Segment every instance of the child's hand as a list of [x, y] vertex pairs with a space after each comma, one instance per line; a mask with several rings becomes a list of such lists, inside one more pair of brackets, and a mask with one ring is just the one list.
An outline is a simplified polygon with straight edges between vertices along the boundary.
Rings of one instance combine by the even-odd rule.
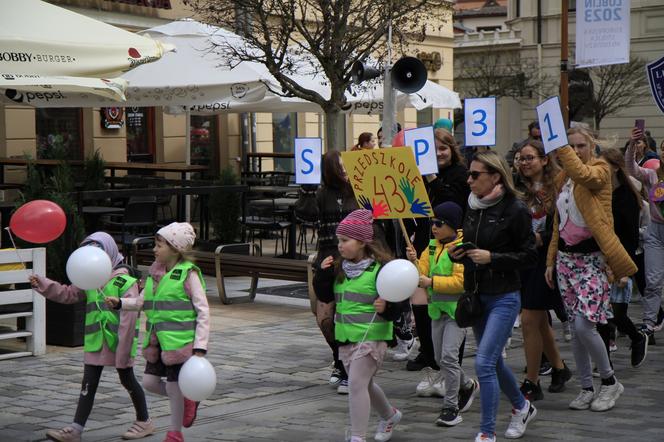
[[321, 263], [320, 267], [323, 271], [324, 270], [332, 266], [334, 259], [332, 256], [328, 256], [328, 257], [324, 259]]
[[624, 276], [626, 277], [622, 277], [619, 281], [618, 279], [617, 283], [616, 283], [619, 288], [623, 288], [627, 286], [629, 278], [630, 277]]
[[416, 251], [415, 251], [414, 247], [410, 246], [407, 246], [406, 248], [406, 252], [408, 260], [412, 262], [415, 262], [417, 259]]
[[419, 281], [419, 287], [424, 288], [432, 287], [432, 278], [426, 277], [428, 276], [421, 275]]
[[119, 298], [113, 297], [105, 297], [104, 300], [105, 303], [109, 308], [116, 309], [120, 302]]
[[376, 312], [381, 314], [385, 311], [387, 304], [387, 302], [383, 299], [379, 297], [376, 299], [373, 304], [376, 311]]
[[205, 356], [205, 352], [204, 352], [200, 350], [194, 350], [193, 353], [194, 356], [203, 357]]
[[38, 287], [38, 283], [39, 284], [37, 275], [31, 275], [27, 278], [29, 278], [29, 281], [32, 287], [34, 288]]
[[466, 253], [463, 248], [462, 248], [457, 245], [454, 246], [449, 248], [448, 249], [448, 255], [454, 260], [460, 260], [466, 256]]

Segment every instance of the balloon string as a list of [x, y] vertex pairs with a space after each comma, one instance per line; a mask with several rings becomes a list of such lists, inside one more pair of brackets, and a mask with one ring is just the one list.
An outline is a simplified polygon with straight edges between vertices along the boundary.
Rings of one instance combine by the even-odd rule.
[[[363, 337], [359, 343], [358, 344], [358, 350], [365, 341], [369, 330], [375, 319], [377, 314], [375, 311], [370, 322], [365, 332]], [[355, 354], [351, 359], [351, 361], [354, 361], [357, 357], [357, 353], [355, 353]]]
[[21, 257], [17, 247], [14, 240], [11, 230], [9, 227], [5, 227], [5, 230], [7, 230], [11, 242], [18, 259], [25, 269], [26, 270], [28, 270], [27, 267]]

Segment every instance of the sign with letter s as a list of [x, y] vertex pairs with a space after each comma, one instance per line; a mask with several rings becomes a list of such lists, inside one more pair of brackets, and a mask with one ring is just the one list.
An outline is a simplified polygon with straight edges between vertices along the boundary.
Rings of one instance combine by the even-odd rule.
[[438, 166], [437, 162], [435, 140], [433, 126], [429, 126], [420, 128], [404, 130], [405, 146], [412, 146], [418, 168], [422, 175], [434, 174], [438, 174]]
[[295, 138], [295, 146], [294, 150], [295, 158], [295, 176], [297, 184], [320, 184], [321, 180], [322, 144], [322, 138]]
[[465, 143], [466, 146], [495, 146], [496, 142], [496, 97], [488, 97], [486, 98], [468, 98], [464, 100], [464, 111]]

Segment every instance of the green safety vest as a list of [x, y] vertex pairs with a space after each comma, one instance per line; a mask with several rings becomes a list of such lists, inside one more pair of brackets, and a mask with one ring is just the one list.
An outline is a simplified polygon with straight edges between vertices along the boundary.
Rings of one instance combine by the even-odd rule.
[[[455, 317], [455, 312], [460, 293], [456, 294], [447, 294], [437, 293], [433, 291], [433, 286], [427, 289], [429, 296], [428, 313], [431, 318], [435, 320], [439, 319], [442, 313], [447, 313], [453, 320]], [[429, 244], [429, 277], [440, 276], [451, 276], [453, 273], [453, 263], [449, 257], [447, 249], [444, 249], [437, 260], [435, 255], [437, 250], [438, 240], [432, 239]]]
[[205, 290], [205, 284], [200, 269], [192, 263], [186, 261], [177, 264], [162, 277], [155, 290], [153, 277], [148, 277], [144, 290], [144, 304], [143, 309], [146, 315], [146, 334], [143, 345], [145, 349], [149, 344], [150, 335], [155, 332], [161, 348], [166, 351], [177, 350], [194, 341], [197, 315], [191, 300], [187, 295], [184, 289], [184, 283], [190, 270], [196, 271]]
[[[137, 282], [137, 278], [127, 275], [119, 275], [110, 280], [102, 290], [85, 290], [86, 296], [86, 308], [85, 325], [84, 352], [97, 352], [101, 350], [104, 340], [111, 351], [115, 352], [119, 341], [118, 331], [119, 327], [120, 317], [119, 311], [108, 308], [104, 301], [104, 297], [113, 297], [120, 298]], [[139, 327], [139, 321], [137, 321], [130, 356], [135, 357], [137, 348]]]
[[335, 282], [334, 289], [336, 305], [335, 324], [335, 339], [340, 342], [358, 343], [362, 341], [386, 341], [392, 339], [393, 329], [392, 322], [386, 320], [376, 313], [373, 303], [378, 296], [376, 285], [376, 278], [381, 265], [374, 262], [359, 276], [351, 279], [344, 277], [343, 282]]

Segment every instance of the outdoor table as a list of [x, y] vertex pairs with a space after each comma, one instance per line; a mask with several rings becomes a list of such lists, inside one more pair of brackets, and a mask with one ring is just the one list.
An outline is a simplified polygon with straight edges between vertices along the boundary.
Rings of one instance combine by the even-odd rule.
[[287, 211], [290, 223], [288, 235], [288, 250], [282, 257], [293, 259], [299, 259], [296, 253], [297, 243], [296, 239], [297, 229], [295, 211], [295, 206], [299, 198], [276, 198], [274, 199], [262, 199], [252, 200], [247, 203], [255, 207], [271, 207], [273, 206], [278, 209], [283, 209]]
[[294, 153], [290, 152], [251, 152], [246, 154], [247, 160], [245, 165], [245, 169], [247, 172], [250, 168], [253, 170], [253, 160], [255, 157], [258, 161], [258, 172], [262, 172], [262, 160], [266, 158], [270, 158], [275, 159], [279, 158], [292, 159], [294, 160]]
[[263, 194], [267, 196], [271, 196], [280, 197], [287, 194], [297, 194], [300, 188], [300, 185], [291, 185], [287, 186], [250, 186], [249, 188], [250, 192]]
[[87, 233], [91, 233], [98, 230], [99, 220], [103, 215], [115, 214], [119, 214], [124, 213], [124, 208], [117, 207], [97, 206], [82, 206], [82, 213], [85, 219], [86, 223], [86, 227]]

